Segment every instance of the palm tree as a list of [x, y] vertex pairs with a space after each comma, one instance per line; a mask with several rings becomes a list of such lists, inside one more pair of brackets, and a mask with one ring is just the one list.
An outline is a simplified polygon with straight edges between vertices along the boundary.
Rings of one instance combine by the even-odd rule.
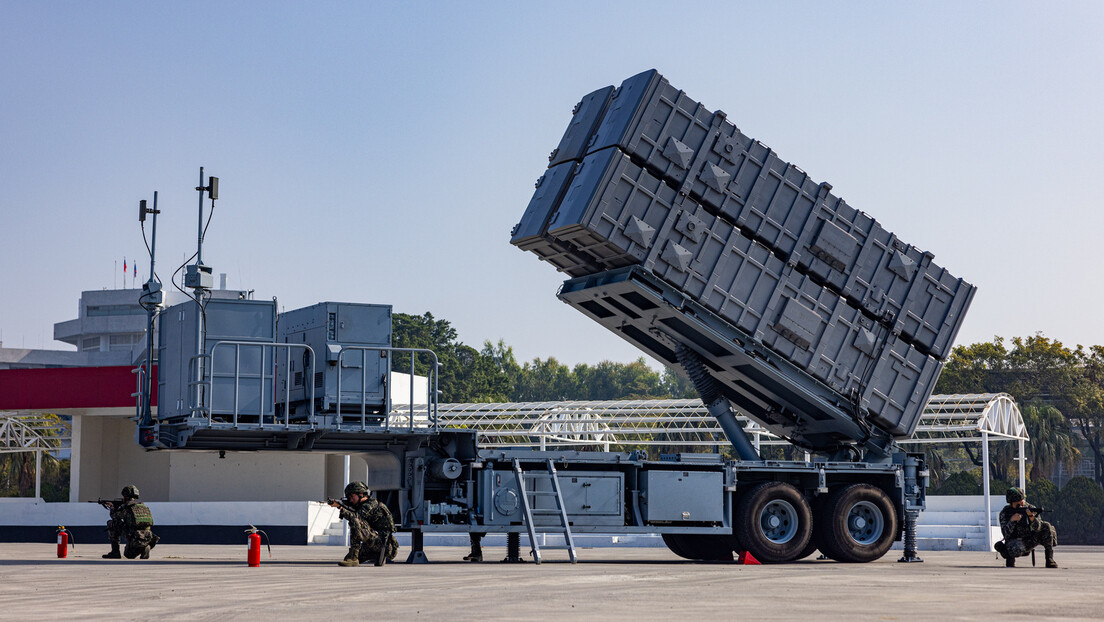
[[[0, 455], [0, 496], [26, 496], [34, 493], [35, 486], [35, 453], [31, 451], [6, 451]], [[58, 415], [44, 414], [31, 417], [11, 417], [15, 419], [29, 419], [34, 421], [34, 426], [48, 446], [62, 448], [60, 436], [67, 425]], [[62, 461], [50, 452], [43, 452], [41, 465], [42, 469], [42, 481], [47, 482], [57, 478], [62, 473]]]
[[1030, 439], [1028, 451], [1032, 465], [1029, 474], [1031, 479], [1044, 478], [1059, 464], [1066, 466], [1071, 472], [1081, 458], [1080, 452], [1074, 445], [1067, 420], [1057, 408], [1043, 404], [1029, 404], [1023, 409], [1022, 414]]

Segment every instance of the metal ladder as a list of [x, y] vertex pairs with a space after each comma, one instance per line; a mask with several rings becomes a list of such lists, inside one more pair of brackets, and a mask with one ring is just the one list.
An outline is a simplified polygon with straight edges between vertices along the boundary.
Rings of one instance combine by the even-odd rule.
[[[530, 476], [535, 479], [547, 478], [551, 485], [551, 491], [525, 490], [524, 477], [519, 460], [514, 457], [513, 468], [522, 505], [532, 553], [535, 563], [540, 564], [542, 560], [540, 546], [536, 537], [537, 533], [562, 532], [565, 544], [561, 546], [544, 546], [543, 549], [562, 549], [568, 551], [571, 563], [577, 563], [577, 556], [557, 475], [552, 459], [546, 459], [547, 472], [531, 472]], [[560, 520], [560, 527], [556, 529], [538, 528], [534, 523], [534, 515], [557, 515]], [[534, 509], [536, 498], [542, 496], [553, 497], [557, 509]], [[533, 504], [529, 501], [533, 496]]]

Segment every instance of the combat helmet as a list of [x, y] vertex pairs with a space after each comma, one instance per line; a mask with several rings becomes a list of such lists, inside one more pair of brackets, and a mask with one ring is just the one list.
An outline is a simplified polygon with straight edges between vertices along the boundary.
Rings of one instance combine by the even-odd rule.
[[370, 491], [365, 482], [359, 481], [355, 481], [350, 483], [345, 487], [344, 492], [345, 496], [348, 497], [353, 494], [358, 494], [364, 496], [370, 495]]
[[139, 499], [139, 492], [136, 486], [132, 485], [127, 485], [122, 489], [121, 494], [124, 499]]
[[1009, 503], [1014, 503], [1025, 499], [1025, 494], [1023, 490], [1018, 487], [1010, 487], [1006, 492], [1006, 501]]

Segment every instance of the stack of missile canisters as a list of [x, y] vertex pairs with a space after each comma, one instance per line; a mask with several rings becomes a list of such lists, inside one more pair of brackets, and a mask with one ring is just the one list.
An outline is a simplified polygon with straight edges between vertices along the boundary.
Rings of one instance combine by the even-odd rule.
[[[575, 108], [572, 119], [510, 242], [537, 255], [575, 278], [627, 266], [640, 266], [850, 401], [858, 394], [874, 422], [896, 437], [911, 436], [976, 289], [933, 263], [933, 255], [899, 239], [871, 217], [832, 195], [830, 184], [814, 182], [803, 170], [782, 160], [765, 145], [742, 134], [720, 111], [710, 112], [651, 70], [587, 95]], [[883, 402], [903, 400], [920, 406], [883, 408]]]

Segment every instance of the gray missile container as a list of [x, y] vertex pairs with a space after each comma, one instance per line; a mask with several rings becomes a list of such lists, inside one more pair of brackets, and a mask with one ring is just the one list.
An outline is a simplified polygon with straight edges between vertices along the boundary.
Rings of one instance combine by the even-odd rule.
[[934, 255], [898, 238], [865, 213], [855, 209], [797, 167], [780, 159], [769, 147], [742, 134], [721, 111], [709, 111], [652, 70], [629, 78], [617, 88], [601, 88], [582, 99], [510, 241], [573, 277], [561, 289], [560, 298], [677, 370], [675, 351], [679, 343], [698, 352], [724, 387], [723, 393], [746, 414], [801, 445], [826, 452], [882, 434], [898, 439], [912, 435], [976, 288], [933, 263]]

